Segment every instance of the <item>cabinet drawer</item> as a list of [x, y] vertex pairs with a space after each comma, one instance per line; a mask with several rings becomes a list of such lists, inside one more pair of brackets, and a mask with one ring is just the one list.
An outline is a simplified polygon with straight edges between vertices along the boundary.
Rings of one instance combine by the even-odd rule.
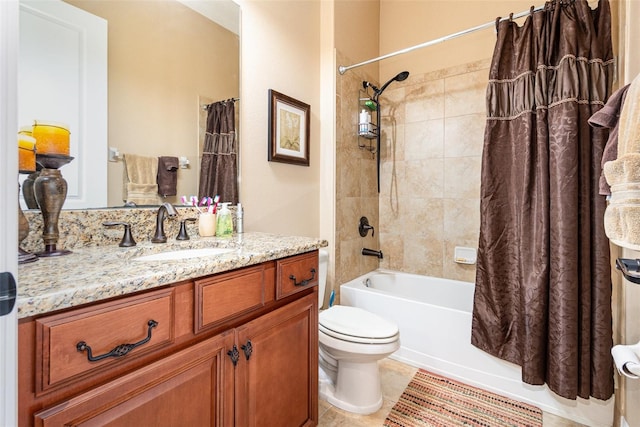
[[[119, 300], [42, 318], [36, 321], [36, 394], [85, 375], [93, 371], [106, 369], [120, 362], [169, 344], [174, 340], [174, 292], [173, 288], [148, 293], [143, 295], [124, 298]], [[136, 344], [148, 337], [150, 331], [151, 339], [128, 351], [121, 351], [119, 357], [107, 357], [97, 361], [88, 361], [88, 349], [81, 351], [77, 348], [79, 342], [85, 342], [90, 348], [94, 358], [108, 353], [123, 344]], [[154, 328], [148, 325], [152, 320], [157, 323]]]
[[276, 269], [277, 273], [276, 284], [276, 299], [280, 299], [295, 293], [317, 285], [318, 283], [318, 251], [311, 252], [282, 259], [276, 261]]
[[196, 333], [219, 324], [234, 317], [264, 306], [265, 302], [265, 286], [264, 267], [261, 265], [253, 267], [245, 268], [237, 271], [218, 275], [195, 281], [195, 311], [194, 328]]

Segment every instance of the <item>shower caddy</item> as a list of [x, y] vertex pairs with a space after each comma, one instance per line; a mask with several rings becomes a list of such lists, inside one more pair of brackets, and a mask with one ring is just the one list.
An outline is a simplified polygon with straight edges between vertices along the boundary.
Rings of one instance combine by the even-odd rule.
[[[364, 89], [359, 89], [358, 108], [359, 118], [357, 127], [358, 141], [358, 146], [360, 149], [364, 149], [370, 152], [374, 155], [379, 150], [379, 146], [373, 144], [373, 140], [378, 140], [379, 130], [377, 114], [376, 113], [379, 107], [378, 102], [369, 95], [368, 91]], [[365, 117], [362, 116], [364, 112]]]

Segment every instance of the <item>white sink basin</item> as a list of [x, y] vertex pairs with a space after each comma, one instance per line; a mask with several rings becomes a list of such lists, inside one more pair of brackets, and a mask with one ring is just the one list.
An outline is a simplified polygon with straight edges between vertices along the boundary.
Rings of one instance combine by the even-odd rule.
[[228, 253], [234, 251], [234, 249], [220, 248], [200, 248], [198, 249], [190, 249], [169, 251], [133, 258], [134, 261], [167, 261], [178, 260], [202, 257], [211, 257]]

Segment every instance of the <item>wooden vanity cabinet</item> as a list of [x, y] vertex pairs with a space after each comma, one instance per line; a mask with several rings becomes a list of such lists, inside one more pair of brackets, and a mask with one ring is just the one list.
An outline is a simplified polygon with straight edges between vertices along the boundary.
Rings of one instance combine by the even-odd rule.
[[[311, 280], [293, 294], [276, 297], [276, 283], [281, 267], [278, 260], [138, 294], [91, 306], [21, 322], [19, 330], [19, 424], [25, 426], [312, 426], [318, 421], [318, 329], [317, 282]], [[149, 341], [150, 347], [141, 346], [125, 356], [89, 363], [73, 359], [87, 354], [67, 349], [85, 331], [95, 332], [98, 319], [111, 318], [117, 322], [123, 312], [139, 320], [147, 318], [135, 311], [135, 307], [153, 307], [156, 316], [162, 316], [160, 333]], [[303, 270], [317, 269], [317, 251], [284, 259], [289, 268], [296, 268], [296, 260], [303, 265]], [[229, 312], [230, 292], [237, 293], [237, 312]], [[107, 328], [102, 346], [109, 349], [111, 337], [119, 334]], [[216, 299], [227, 305], [223, 308], [216, 304]], [[138, 327], [131, 336], [140, 336]], [[73, 365], [62, 369], [67, 361]], [[248, 291], [243, 299], [242, 288]], [[64, 350], [49, 351], [52, 347]]]

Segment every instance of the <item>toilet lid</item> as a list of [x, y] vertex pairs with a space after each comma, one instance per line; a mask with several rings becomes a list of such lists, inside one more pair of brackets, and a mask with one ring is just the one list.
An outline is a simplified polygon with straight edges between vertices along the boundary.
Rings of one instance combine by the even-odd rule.
[[353, 337], [355, 342], [361, 342], [361, 338], [380, 340], [384, 342], [388, 342], [390, 338], [395, 339], [399, 333], [397, 325], [375, 314], [356, 307], [344, 306], [337, 305], [330, 308], [320, 313], [319, 320], [320, 329], [324, 332], [337, 338], [345, 339], [349, 337]]

